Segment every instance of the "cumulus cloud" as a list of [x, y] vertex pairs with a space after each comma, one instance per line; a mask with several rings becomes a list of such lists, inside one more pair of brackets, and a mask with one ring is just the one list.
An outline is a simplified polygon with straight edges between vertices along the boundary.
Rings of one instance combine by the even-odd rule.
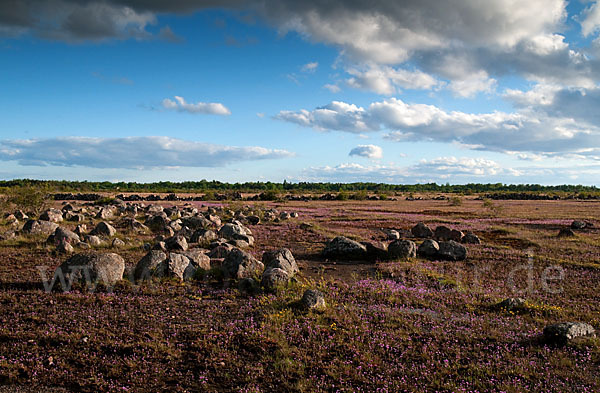
[[[600, 146], [600, 129], [593, 124], [577, 121], [571, 117], [557, 117], [537, 111], [524, 111], [512, 113], [498, 112], [476, 114], [457, 111], [447, 112], [433, 105], [406, 103], [396, 97], [372, 103], [366, 109], [358, 106], [336, 101], [312, 111], [304, 110], [295, 112], [289, 111], [282, 111], [274, 118], [323, 131], [336, 130], [354, 133], [373, 132], [381, 130], [387, 130], [386, 138], [395, 141], [410, 141], [425, 140], [443, 142], [455, 142], [474, 149], [488, 150], [504, 152], [514, 151], [542, 153], [577, 153], [584, 154], [587, 149]], [[593, 114], [587, 116], [597, 116]]]
[[589, 35], [597, 33], [600, 28], [600, 7], [596, 1], [592, 5], [587, 8], [583, 13], [583, 18], [581, 24], [582, 34], [587, 37]]
[[388, 66], [379, 66], [371, 64], [368, 68], [363, 70], [355, 68], [351, 68], [346, 71], [353, 76], [345, 81], [349, 86], [360, 89], [373, 91], [379, 94], [387, 95], [391, 95], [398, 92], [402, 89], [420, 89], [429, 90], [436, 86], [438, 82], [435, 78], [421, 71], [417, 70], [396, 69]]
[[262, 147], [241, 147], [217, 145], [156, 136], [152, 137], [104, 138], [76, 137], [67, 137], [46, 139], [6, 140], [0, 141], [0, 161], [16, 161], [21, 165], [52, 166], [77, 166], [95, 168], [113, 168], [134, 169], [176, 167], [218, 167], [239, 161], [245, 161], [284, 158], [294, 156], [291, 152], [285, 150], [269, 149]]
[[349, 156], [358, 156], [367, 158], [372, 159], [379, 159], [383, 158], [383, 151], [381, 147], [374, 145], [360, 145], [350, 150]]
[[187, 103], [183, 97], [176, 96], [174, 101], [166, 97], [162, 102], [163, 107], [168, 110], [175, 110], [181, 112], [185, 112], [193, 114], [204, 114], [227, 115], [231, 114], [230, 110], [221, 103], [209, 103], [199, 102], [194, 104], [192, 103]]

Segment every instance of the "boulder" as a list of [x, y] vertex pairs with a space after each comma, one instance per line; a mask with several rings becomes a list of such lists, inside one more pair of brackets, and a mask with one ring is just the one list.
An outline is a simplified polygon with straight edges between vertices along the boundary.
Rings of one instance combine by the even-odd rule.
[[154, 271], [159, 264], [166, 260], [167, 256], [165, 253], [159, 250], [150, 250], [137, 264], [134, 271], [134, 279], [138, 281], [150, 278], [153, 274]]
[[367, 258], [370, 260], [377, 260], [381, 261], [389, 258], [388, 249], [387, 244], [380, 242], [360, 242], [366, 247], [367, 253]]
[[219, 236], [229, 240], [242, 240], [246, 241], [250, 245], [254, 245], [254, 239], [250, 230], [241, 224], [242, 223], [236, 222], [238, 223], [227, 223], [219, 230], [218, 234]]
[[391, 229], [385, 229], [384, 232], [386, 236], [387, 240], [398, 240], [401, 238], [400, 234], [397, 230]]
[[22, 232], [26, 234], [36, 235], [38, 234], [45, 235], [49, 235], [53, 233], [60, 226], [53, 222], [41, 220], [28, 220], [24, 225]]
[[425, 239], [419, 246], [417, 250], [417, 254], [421, 257], [430, 259], [434, 259], [438, 256], [439, 250], [439, 246], [438, 242], [432, 239]]
[[389, 258], [396, 259], [403, 259], [412, 258], [416, 257], [416, 253], [417, 249], [416, 245], [413, 241], [409, 240], [396, 240], [388, 245], [388, 252]]
[[208, 229], [199, 229], [193, 233], [190, 238], [190, 242], [195, 243], [206, 242], [210, 242], [217, 239], [218, 238], [217, 234], [213, 231]]
[[260, 274], [264, 269], [263, 263], [255, 259], [252, 255], [237, 248], [233, 248], [228, 254], [223, 262], [222, 268], [226, 276], [231, 278], [240, 279], [254, 276]]
[[125, 246], [125, 242], [122, 240], [118, 238], [115, 238], [112, 243], [112, 247], [115, 248], [120, 248]]
[[170, 250], [177, 251], [186, 251], [188, 248], [188, 244], [185, 237], [182, 235], [175, 235], [175, 236], [167, 238], [165, 241], [165, 243], [167, 250], [172, 251]]
[[85, 236], [84, 240], [88, 245], [93, 246], [99, 246], [102, 244], [102, 240], [97, 236], [93, 235], [89, 235]]
[[429, 238], [433, 237], [433, 231], [426, 225], [422, 222], [420, 222], [414, 226], [411, 230], [411, 232], [414, 237], [421, 238]]
[[99, 222], [95, 227], [90, 233], [92, 235], [98, 236], [111, 237], [115, 235], [116, 233], [116, 229], [111, 225], [105, 222]]
[[154, 276], [159, 277], [176, 277], [183, 281], [191, 279], [194, 275], [197, 269], [197, 268], [188, 257], [182, 254], [172, 253], [166, 259], [158, 265], [154, 271]]
[[557, 236], [558, 237], [574, 237], [576, 236], [572, 229], [568, 228], [564, 228], [560, 230]]
[[235, 247], [229, 244], [225, 243], [221, 244], [216, 247], [212, 248], [210, 252], [207, 255], [211, 258], [226, 258], [229, 254], [234, 248]]
[[264, 265], [266, 270], [276, 268], [284, 270], [290, 278], [300, 271], [294, 257], [289, 249], [283, 248], [277, 250], [264, 252], [262, 258], [262, 262]]
[[72, 244], [78, 244], [80, 241], [80, 237], [75, 233], [67, 229], [62, 228], [58, 227], [54, 232], [47, 240], [47, 243], [58, 244], [62, 242], [66, 242]]
[[83, 285], [90, 285], [98, 283], [102, 283], [108, 286], [112, 286], [118, 281], [122, 279], [125, 268], [125, 263], [122, 257], [114, 253], [84, 253], [82, 254], [75, 254], [58, 267], [55, 274], [62, 274], [65, 278], [66, 282], [75, 283], [79, 283]]
[[208, 214], [205, 216], [215, 227], [219, 227], [222, 225], [222, 221], [221, 219], [218, 215], [214, 214]]
[[322, 252], [322, 255], [327, 258], [338, 259], [348, 259], [361, 260], [366, 258], [367, 254], [367, 248], [362, 244], [343, 236], [339, 236], [328, 242], [328, 243]]
[[586, 228], [587, 225], [586, 222], [576, 220], [571, 223], [571, 229], [580, 230]]
[[61, 254], [70, 254], [74, 252], [74, 249], [72, 245], [68, 242], [64, 240], [57, 245], [56, 251]]
[[195, 216], [185, 217], [181, 219], [181, 224], [193, 230], [195, 230], [214, 227], [215, 225], [214, 223], [203, 216], [199, 215], [200, 216]]
[[590, 325], [586, 323], [576, 322], [565, 322], [546, 326], [543, 331], [544, 337], [550, 342], [560, 344], [564, 344], [575, 339], [585, 337], [593, 338], [596, 337], [595, 329]]
[[255, 215], [251, 215], [246, 218], [247, 222], [251, 225], [258, 225], [260, 222], [260, 217], [259, 217]]
[[481, 244], [480, 238], [472, 232], [468, 232], [463, 236], [462, 241], [462, 243], [469, 244]]
[[267, 291], [272, 291], [279, 287], [287, 285], [290, 280], [290, 275], [284, 270], [280, 268], [267, 268], [262, 276], [261, 284]]
[[439, 242], [439, 248], [438, 257], [441, 259], [453, 261], [461, 261], [466, 259], [467, 255], [467, 250], [465, 246], [452, 240], [445, 242]]
[[79, 214], [70, 212], [68, 212], [65, 214], [65, 218], [69, 221], [74, 222], [81, 222], [85, 221], [85, 217], [83, 214]]
[[191, 249], [184, 252], [181, 252], [181, 254], [187, 257], [191, 262], [193, 264], [198, 268], [205, 270], [210, 270], [211, 266], [211, 262], [210, 257], [205, 254], [206, 250], [200, 249]]
[[463, 236], [464, 236], [462, 232], [442, 225], [437, 227], [434, 233], [434, 237], [439, 241], [447, 241], [452, 240], [457, 242], [461, 241]]
[[55, 209], [48, 209], [40, 215], [40, 220], [44, 221], [55, 222], [62, 222], [63, 220], [63, 216], [62, 211]]
[[107, 207], [102, 207], [98, 212], [95, 217], [99, 219], [106, 220], [113, 218], [114, 214], [113, 210]]
[[310, 310], [314, 309], [315, 310], [321, 310], [325, 309], [326, 305], [324, 295], [321, 291], [317, 290], [307, 289], [304, 293], [300, 302], [303, 308]]

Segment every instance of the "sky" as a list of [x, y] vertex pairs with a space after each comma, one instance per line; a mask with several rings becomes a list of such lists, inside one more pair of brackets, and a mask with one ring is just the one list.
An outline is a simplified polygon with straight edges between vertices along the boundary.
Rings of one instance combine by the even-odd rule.
[[302, 181], [416, 183], [600, 184], [600, 3], [584, 0], [374, 0], [370, 1], [344, 0], [169, 0], [3, 0], [0, 4], [0, 179], [20, 178], [136, 182], [201, 180], [298, 182]]

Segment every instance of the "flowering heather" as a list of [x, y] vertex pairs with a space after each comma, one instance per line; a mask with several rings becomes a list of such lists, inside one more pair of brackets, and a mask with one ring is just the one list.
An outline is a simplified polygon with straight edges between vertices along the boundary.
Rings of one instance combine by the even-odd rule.
[[[581, 231], [572, 239], [557, 239], [558, 228], [569, 226], [573, 219], [598, 220], [596, 203], [569, 201], [496, 201], [501, 208], [491, 213], [477, 200], [465, 200], [461, 206], [451, 206], [445, 201], [402, 201], [260, 202], [262, 206], [301, 213], [297, 219], [251, 225], [257, 244], [250, 252], [259, 258], [264, 250], [288, 246], [302, 269], [298, 281], [276, 292], [247, 295], [228, 283], [210, 275], [183, 284], [169, 279], [137, 285], [125, 280], [112, 289], [94, 292], [75, 289], [70, 292], [44, 292], [37, 266], [46, 266], [49, 275], [64, 259], [37, 237], [21, 237], [0, 241], [0, 382], [4, 385], [28, 385], [40, 392], [55, 388], [81, 392], [274, 392], [600, 392], [600, 339], [594, 338], [557, 346], [545, 342], [540, 334], [546, 325], [566, 321], [581, 321], [600, 329], [600, 306], [596, 289], [600, 278], [600, 229]], [[362, 240], [385, 240], [384, 228], [408, 229], [419, 221], [474, 232], [482, 238], [482, 245], [468, 245], [468, 260], [458, 262], [418, 259], [406, 261], [330, 262], [319, 255], [326, 241], [339, 234]], [[141, 244], [152, 240], [152, 235], [127, 235], [128, 246], [118, 251], [131, 269], [144, 254]], [[328, 306], [321, 312], [303, 310], [297, 302], [308, 287], [323, 291]], [[495, 306], [508, 296], [527, 299], [522, 309], [507, 311]]]

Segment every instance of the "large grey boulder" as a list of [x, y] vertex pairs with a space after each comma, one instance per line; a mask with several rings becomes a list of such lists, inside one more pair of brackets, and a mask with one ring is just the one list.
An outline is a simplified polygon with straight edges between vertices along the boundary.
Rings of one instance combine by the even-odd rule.
[[181, 280], [188, 280], [192, 278], [196, 272], [197, 268], [188, 257], [182, 254], [174, 253], [170, 253], [166, 260], [160, 263], [156, 268], [154, 272], [154, 276], [161, 277], [175, 277]]
[[385, 243], [379, 242], [360, 242], [366, 247], [367, 253], [367, 258], [370, 260], [377, 260], [381, 261], [389, 259], [388, 247]]
[[65, 282], [75, 283], [79, 283], [83, 285], [94, 285], [98, 283], [102, 283], [107, 286], [112, 286], [118, 281], [122, 279], [125, 268], [125, 263], [122, 257], [114, 253], [84, 253], [82, 254], [75, 254], [58, 267], [54, 275], [62, 274], [65, 278]]
[[479, 237], [472, 232], [467, 232], [462, 239], [462, 242], [466, 244], [481, 244], [481, 241]]
[[339, 236], [328, 242], [328, 243], [322, 252], [322, 255], [327, 258], [338, 259], [348, 259], [361, 260], [366, 258], [367, 254], [367, 248], [362, 244], [343, 236]]
[[234, 247], [227, 255], [222, 265], [222, 269], [227, 277], [238, 279], [249, 278], [260, 274], [264, 269], [263, 263], [255, 259], [252, 255]]
[[181, 219], [181, 224], [193, 230], [203, 229], [207, 229], [215, 226], [214, 223], [203, 216], [199, 215], [200, 216], [195, 216], [185, 217]]
[[156, 233], [162, 233], [166, 232], [170, 229], [169, 224], [169, 220], [164, 213], [160, 214], [151, 215], [146, 219], [145, 224], [152, 231]]
[[192, 234], [190, 238], [190, 242], [195, 243], [206, 242], [210, 242], [217, 239], [218, 238], [217, 234], [213, 231], [208, 229], [198, 229]]
[[425, 239], [419, 246], [417, 250], [418, 255], [424, 258], [434, 259], [438, 256], [439, 250], [439, 243], [432, 239]]
[[460, 231], [442, 225], [435, 228], [434, 237], [439, 241], [447, 241], [452, 240], [457, 242], [461, 241], [464, 234]]
[[576, 220], [571, 223], [571, 228], [573, 229], [580, 230], [586, 228], [587, 224], [583, 221]]
[[403, 259], [412, 258], [416, 257], [416, 253], [417, 249], [416, 245], [413, 241], [409, 240], [396, 240], [391, 243], [388, 247], [388, 252], [389, 258], [396, 259], [398, 258]]
[[283, 269], [288, 275], [290, 277], [298, 273], [299, 269], [294, 257], [290, 250], [286, 248], [282, 248], [277, 250], [264, 252], [262, 258], [262, 262], [264, 265], [266, 270], [273, 268]]
[[167, 256], [165, 253], [159, 250], [150, 250], [137, 264], [134, 271], [134, 279], [138, 281], [150, 278], [153, 274], [157, 266], [165, 260], [166, 260]]
[[41, 220], [28, 220], [24, 225], [22, 232], [26, 234], [36, 235], [38, 234], [45, 235], [49, 235], [53, 233], [59, 226], [59, 225], [53, 222]]
[[279, 287], [287, 285], [291, 278], [289, 274], [284, 270], [280, 268], [267, 268], [262, 276], [261, 284], [266, 290], [270, 291], [274, 290]]
[[111, 208], [107, 207], [102, 207], [98, 212], [95, 217], [104, 220], [105, 220], [113, 218], [114, 214], [113, 210]]
[[181, 252], [181, 254], [187, 257], [195, 266], [204, 270], [210, 270], [211, 266], [211, 261], [210, 257], [205, 254], [206, 250], [200, 249], [190, 249], [184, 252]]
[[247, 228], [237, 221], [236, 223], [227, 223], [218, 231], [218, 235], [223, 238], [230, 240], [242, 240], [247, 242], [250, 246], [254, 244], [254, 239], [251, 230]]
[[58, 227], [54, 232], [47, 240], [47, 243], [55, 244], [59, 244], [62, 242], [66, 242], [70, 244], [78, 244], [80, 241], [80, 237], [75, 233], [69, 230], [64, 228]]
[[421, 238], [429, 238], [433, 237], [433, 232], [427, 225], [422, 222], [418, 222], [411, 230], [411, 232], [414, 237]]
[[440, 259], [454, 261], [461, 261], [466, 259], [467, 255], [467, 251], [466, 247], [461, 244], [451, 240], [446, 242], [440, 242], [438, 256]]
[[115, 235], [116, 233], [116, 229], [111, 225], [105, 222], [99, 222], [95, 227], [90, 233], [91, 235], [107, 237], [111, 237]]
[[63, 220], [63, 216], [62, 211], [55, 209], [52, 208], [47, 210], [41, 214], [39, 218], [43, 221], [58, 222], [62, 222]]
[[576, 322], [565, 322], [551, 325], [545, 327], [543, 333], [545, 338], [549, 341], [554, 343], [563, 344], [567, 343], [572, 340], [579, 338], [586, 337], [594, 338], [596, 335], [595, 329], [590, 325], [586, 323]]
[[182, 235], [176, 235], [174, 236], [166, 239], [165, 241], [165, 245], [168, 250], [179, 251], [186, 251], [188, 248], [188, 244], [186, 238]]

